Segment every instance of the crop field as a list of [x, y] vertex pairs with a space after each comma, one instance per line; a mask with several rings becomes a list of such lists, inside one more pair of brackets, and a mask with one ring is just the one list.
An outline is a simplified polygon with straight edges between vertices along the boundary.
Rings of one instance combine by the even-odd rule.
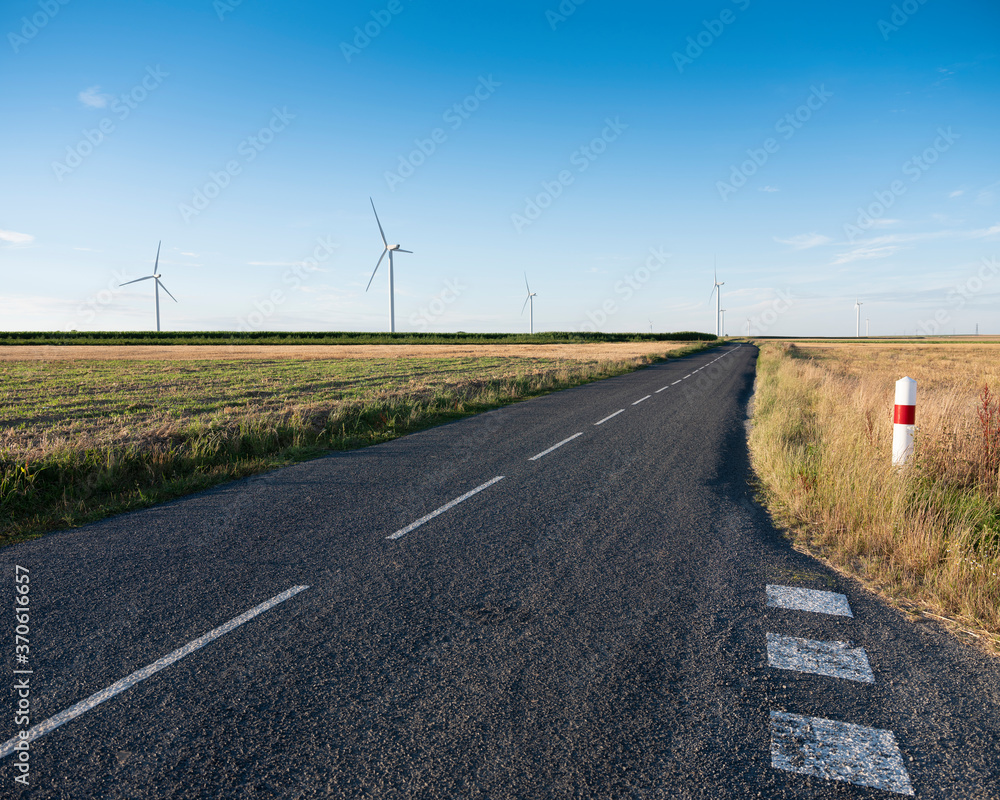
[[[1000, 402], [1000, 344], [977, 341], [934, 344], [896, 342], [762, 343], [750, 447], [762, 494], [777, 519], [789, 527], [798, 544], [825, 557], [911, 611], [943, 617], [996, 651], [1000, 645]], [[905, 375], [918, 381], [915, 454], [904, 469], [891, 466], [892, 424], [895, 382]]]
[[0, 545], [150, 504], [332, 450], [362, 446], [546, 392], [626, 372], [668, 356], [700, 350], [706, 344], [665, 341], [520, 345], [224, 346], [19, 346], [0, 349]]

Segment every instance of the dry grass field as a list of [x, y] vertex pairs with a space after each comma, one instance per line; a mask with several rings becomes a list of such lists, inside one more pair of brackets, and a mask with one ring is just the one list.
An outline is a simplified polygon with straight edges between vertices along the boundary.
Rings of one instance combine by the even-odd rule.
[[[790, 527], [799, 543], [866, 581], [901, 605], [957, 621], [972, 635], [996, 648], [1000, 631], [1000, 403], [1000, 344], [968, 342], [931, 343], [769, 343], [762, 345], [751, 444], [752, 459], [768, 503], [779, 520]], [[891, 466], [892, 419], [895, 381], [906, 375], [918, 381], [915, 457], [902, 470]]]
[[626, 372], [662, 358], [704, 348], [706, 344], [664, 341], [591, 344], [485, 345], [207, 346], [0, 346], [0, 545], [156, 502], [335, 449], [362, 446], [546, 392]]

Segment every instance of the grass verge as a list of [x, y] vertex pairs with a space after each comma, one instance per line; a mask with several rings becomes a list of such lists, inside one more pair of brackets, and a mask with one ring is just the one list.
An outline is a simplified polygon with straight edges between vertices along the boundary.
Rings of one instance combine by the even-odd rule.
[[701, 343], [665, 345], [659, 355], [640, 355], [615, 360], [496, 358], [438, 358], [317, 361], [144, 362], [140, 361], [7, 362], [0, 370], [0, 546], [174, 498], [227, 481], [339, 450], [361, 447], [542, 394], [629, 372], [664, 358], [690, 354], [712, 345]]
[[[994, 652], [1000, 652], [1000, 409], [983, 387], [1000, 385], [1000, 348], [970, 346], [963, 352], [886, 345], [815, 347], [770, 343], [761, 345], [750, 444], [751, 456], [762, 498], [778, 522], [788, 528], [795, 543], [869, 585], [904, 609], [951, 620]], [[914, 459], [902, 470], [891, 466], [893, 386], [905, 374], [918, 380], [917, 431]]]

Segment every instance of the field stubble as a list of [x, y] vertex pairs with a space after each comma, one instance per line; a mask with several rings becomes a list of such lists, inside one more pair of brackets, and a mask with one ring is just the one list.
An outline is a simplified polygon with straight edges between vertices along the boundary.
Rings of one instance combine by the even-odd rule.
[[[905, 608], [955, 621], [997, 653], [1000, 641], [1000, 409], [992, 392], [1000, 391], [1000, 345], [946, 344], [933, 347], [905, 344], [808, 344], [768, 343], [761, 347], [751, 443], [752, 458], [765, 499], [779, 521], [789, 527], [796, 542], [862, 579]], [[918, 382], [915, 455], [905, 469], [891, 467], [892, 415], [895, 381], [907, 375]]]
[[630, 371], [664, 357], [704, 348], [680, 341], [571, 345], [277, 347], [243, 348], [185, 346], [179, 350], [137, 347], [11, 348], [0, 350], [0, 546], [53, 529], [71, 527], [115, 513], [148, 505], [333, 450], [363, 446], [535, 395]]

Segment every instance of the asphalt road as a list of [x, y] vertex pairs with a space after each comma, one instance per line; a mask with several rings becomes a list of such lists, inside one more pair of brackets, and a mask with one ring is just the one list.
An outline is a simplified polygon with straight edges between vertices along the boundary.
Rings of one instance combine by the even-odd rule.
[[[757, 351], [730, 346], [501, 409], [361, 451], [337, 454], [0, 551], [5, 602], [0, 617], [10, 708], [0, 715], [0, 796], [44, 798], [634, 798], [855, 797], [1000, 798], [1000, 665], [930, 624], [912, 623], [858, 586], [792, 549], [752, 498], [744, 425]], [[27, 658], [15, 662], [15, 569], [28, 577]], [[17, 732], [32, 729], [26, 754], [12, 749]]]

